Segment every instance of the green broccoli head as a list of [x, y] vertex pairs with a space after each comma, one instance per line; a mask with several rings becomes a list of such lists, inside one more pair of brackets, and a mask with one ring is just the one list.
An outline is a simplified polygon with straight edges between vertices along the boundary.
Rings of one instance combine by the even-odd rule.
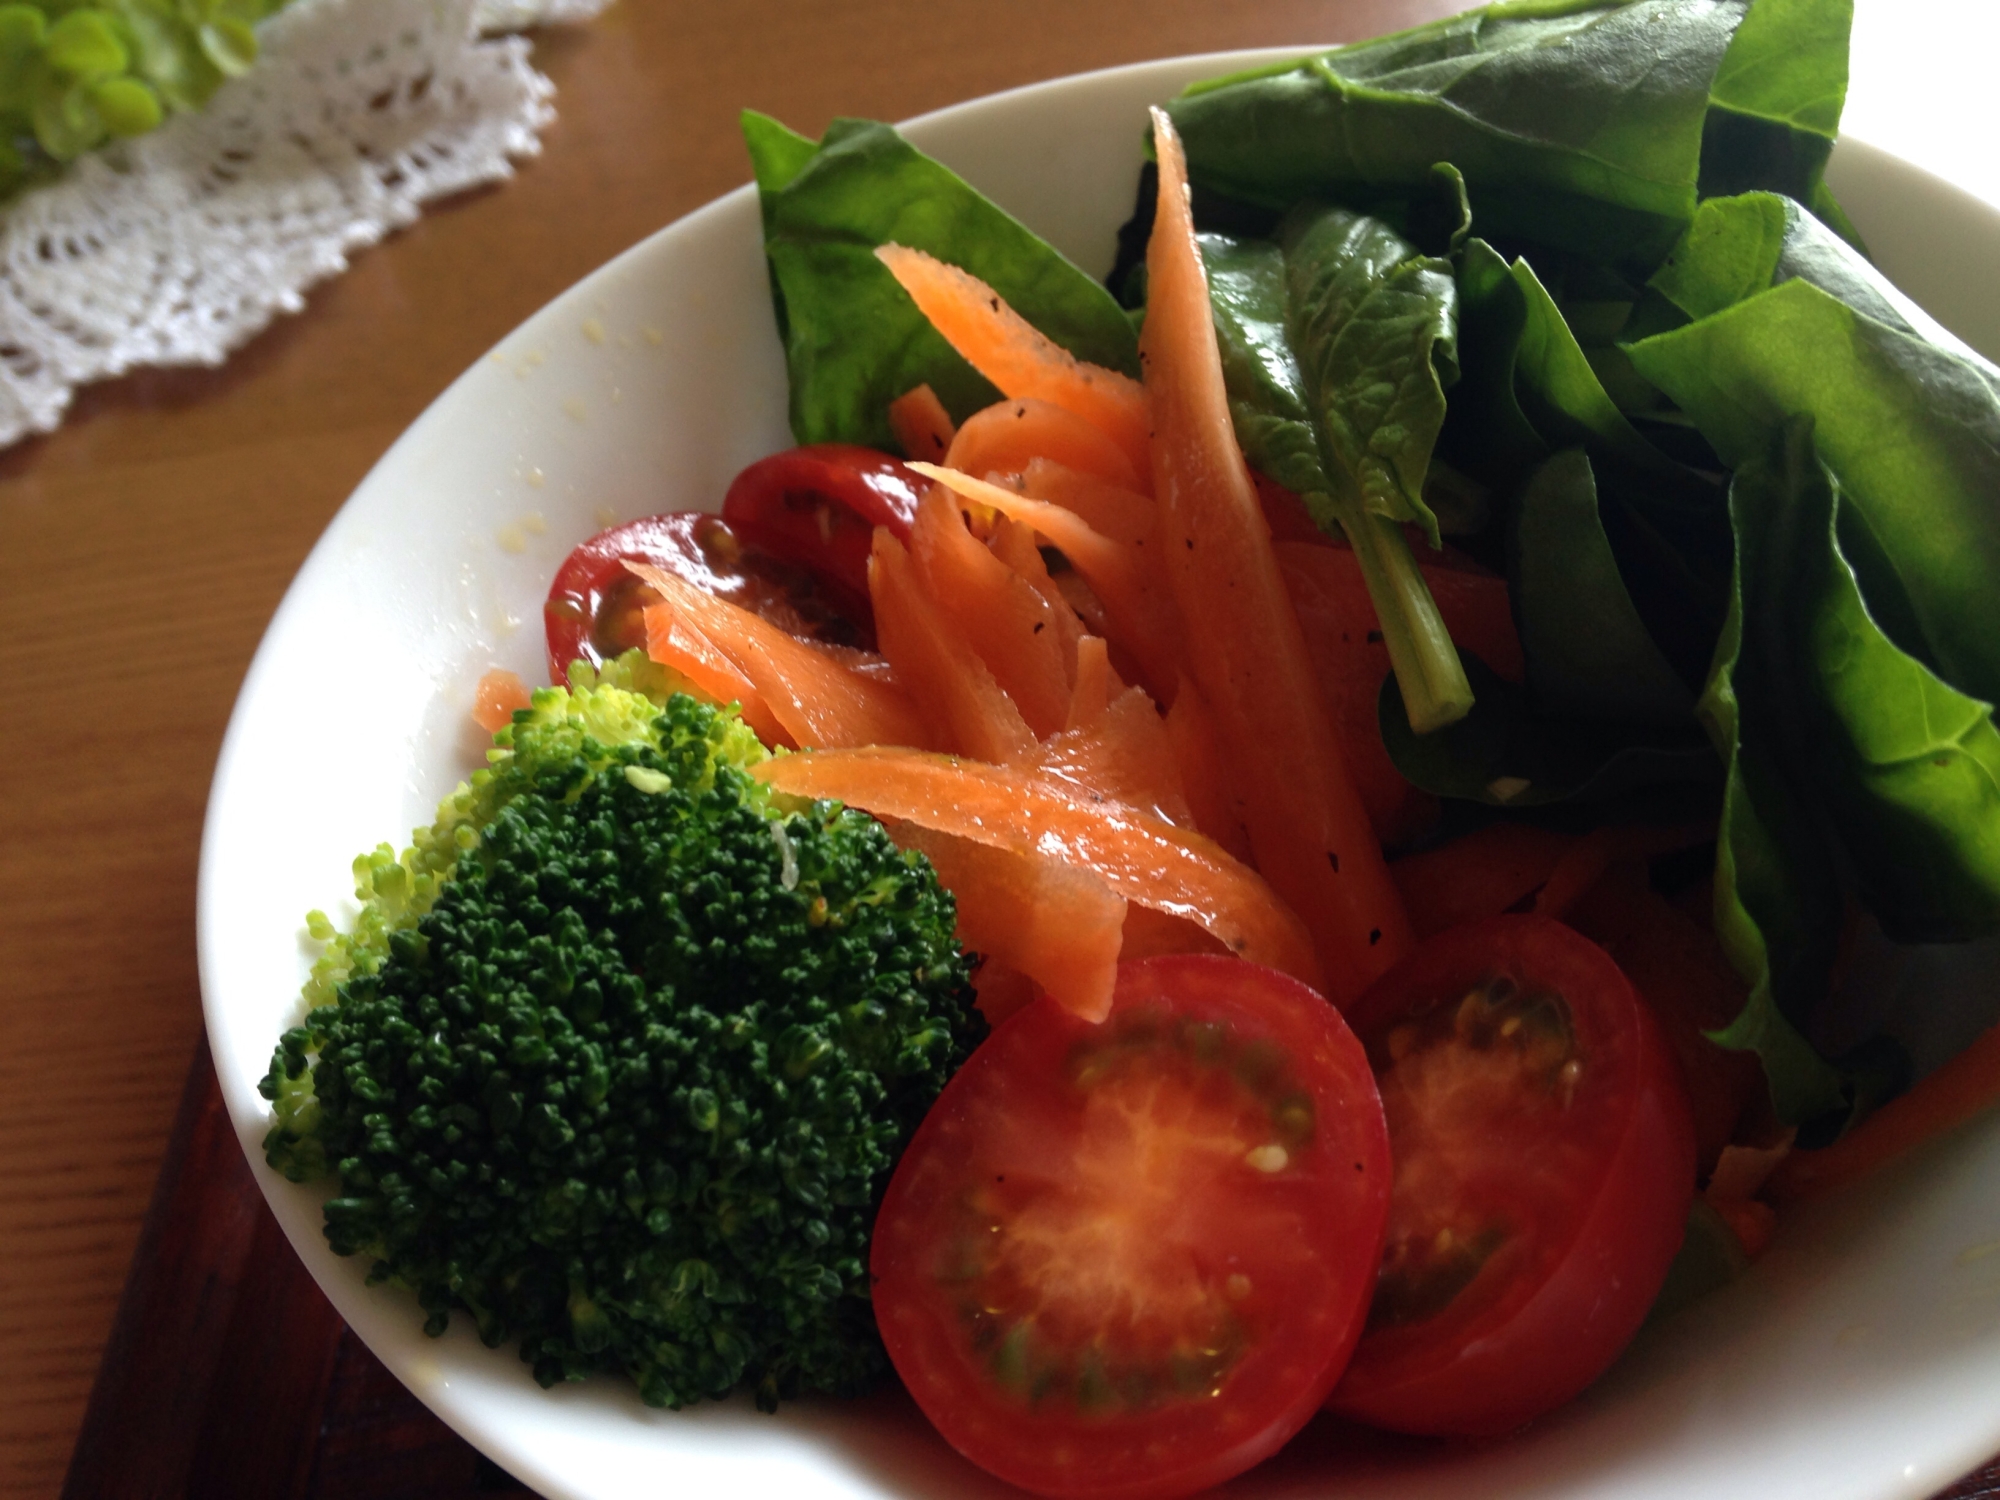
[[874, 821], [847, 809], [777, 799], [743, 770], [766, 754], [734, 715], [680, 695], [658, 709], [649, 698], [586, 677], [540, 692], [409, 853], [367, 861], [363, 919], [307, 989], [317, 1006], [281, 1043], [263, 1090], [278, 1106], [266, 1156], [295, 1180], [337, 1172], [342, 1186], [324, 1211], [333, 1249], [375, 1257], [374, 1277], [413, 1287], [437, 1334], [455, 1308], [469, 1311], [489, 1345], [515, 1338], [544, 1385], [603, 1369], [628, 1371], [649, 1403], [674, 1406], [751, 1385], [763, 1406], [802, 1390], [857, 1390], [887, 1368], [868, 1304], [867, 1240], [875, 1205], [908, 1135], [978, 1035], [949, 897], [921, 858], [898, 851]]

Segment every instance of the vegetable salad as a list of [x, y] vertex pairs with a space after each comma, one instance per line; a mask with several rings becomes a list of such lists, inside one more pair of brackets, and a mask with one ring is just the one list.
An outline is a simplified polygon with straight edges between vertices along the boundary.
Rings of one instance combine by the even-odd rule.
[[[1859, 923], [1901, 942], [1963, 940], [2000, 927], [1989, 632], [2000, 374], [1915, 309], [1870, 263], [1822, 178], [1845, 89], [1847, 10], [1838, 0], [1555, 0], [1504, 4], [1279, 66], [1200, 84], [1153, 112], [1134, 214], [1100, 284], [889, 128], [839, 120], [816, 142], [747, 116], [798, 447], [750, 467], [709, 505], [618, 526], [577, 548], [546, 607], [552, 680], [589, 695], [618, 689], [627, 740], [754, 735], [772, 754], [744, 754], [730, 791], [756, 835], [710, 849], [696, 817], [654, 861], [593, 895], [588, 862], [625, 847], [597, 780], [708, 809], [716, 790], [590, 736], [541, 816], [567, 831], [559, 868], [523, 877], [518, 818], [453, 819], [456, 867], [471, 891], [534, 892], [495, 930], [526, 956], [505, 1014], [538, 1038], [582, 1035], [572, 974], [546, 957], [603, 918], [592, 945], [639, 1031], [588, 1013], [605, 1056], [673, 1056], [658, 1077], [561, 1073], [520, 1040], [473, 1068], [481, 1096], [548, 1101], [523, 1125], [474, 1105], [451, 1125], [544, 1207], [539, 1250], [492, 1235], [478, 1185], [449, 1169], [431, 1083], [360, 1034], [478, 1007], [425, 966], [457, 941], [452, 873], [367, 959], [317, 981], [315, 1020], [286, 1039], [271, 1084], [287, 1103], [278, 1152], [348, 1180], [328, 1219], [343, 1251], [369, 1250], [393, 1280], [415, 1230], [370, 1240], [366, 1225], [409, 1220], [404, 1156], [422, 1156], [442, 1222], [473, 1226], [416, 1259], [434, 1325], [455, 1306], [496, 1343], [521, 1334], [486, 1285], [535, 1288], [524, 1353], [547, 1380], [621, 1368], [676, 1405], [748, 1380], [763, 1400], [855, 1384], [885, 1356], [940, 1432], [975, 1464], [1040, 1494], [1172, 1496], [1226, 1480], [1280, 1447], [1318, 1409], [1417, 1435], [1500, 1436], [1585, 1388], [1651, 1316], [1664, 1316], [1761, 1252], [1783, 1202], [1828, 1189], [1962, 1119], [2000, 1093], [1995, 1036], [1901, 1096], [1908, 1067], [1889, 1038], [1836, 1055], [1819, 1016]], [[697, 1247], [655, 1275], [573, 1246], [593, 1129], [638, 1153], [588, 1213], [620, 1233]], [[852, 1092], [873, 1152], [833, 1202], [806, 1135], [759, 1133], [814, 1100], [811, 1131], [834, 1141], [829, 1069], [868, 1076]], [[372, 1058], [369, 1157], [333, 1162], [318, 1120], [330, 1039]], [[798, 840], [865, 812], [888, 839], [863, 876], [808, 878]], [[564, 690], [482, 685], [481, 722], [511, 737], [563, 719]], [[750, 1282], [785, 1289], [756, 1342], [708, 1347]], [[824, 942], [849, 966], [836, 994], [783, 960]], [[878, 1010], [907, 1018], [902, 1054], [867, 1050]], [[936, 954], [941, 911], [971, 966]]]

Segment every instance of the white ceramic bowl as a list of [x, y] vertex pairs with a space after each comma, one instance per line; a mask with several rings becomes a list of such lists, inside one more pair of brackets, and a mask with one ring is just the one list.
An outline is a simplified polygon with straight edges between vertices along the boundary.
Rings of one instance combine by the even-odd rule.
[[[715, 503], [740, 465], [787, 444], [784, 383], [751, 189], [742, 189], [661, 231], [550, 304], [462, 377], [389, 452], [328, 528], [287, 595], [250, 669], [225, 742], [208, 813], [198, 904], [201, 973], [212, 1052], [236, 1130], [292, 1243], [340, 1312], [387, 1366], [457, 1430], [550, 1500], [599, 1500], [645, 1493], [849, 1496], [1011, 1494], [950, 1453], [896, 1389], [860, 1402], [801, 1401], [773, 1419], [738, 1401], [674, 1414], [648, 1409], [616, 1378], [543, 1392], [511, 1351], [486, 1351], [462, 1317], [442, 1341], [424, 1338], [412, 1297], [364, 1285], [365, 1264], [332, 1256], [320, 1234], [322, 1192], [285, 1183], [261, 1161], [269, 1108], [255, 1091], [281, 1029], [295, 1023], [309, 954], [301, 914], [351, 912], [350, 860], [382, 841], [401, 845], [478, 757], [468, 711], [476, 677], [496, 664], [538, 681], [543, 651], [538, 605], [566, 550], [613, 519]], [[1450, 1448], [1370, 1439], [1323, 1420], [1231, 1494], [1380, 1497], [1600, 1496], [1766, 1500], [1899, 1500], [1930, 1495], [2000, 1447], [2000, 1119], [1963, 1132], [1869, 1190], [1787, 1220], [1771, 1253], [1737, 1284], [1646, 1337], [1582, 1400], [1521, 1438], [1486, 1448]], [[910, 124], [909, 135], [1094, 272], [1106, 268], [1135, 190], [1144, 108], [1188, 82], [1276, 54], [1233, 54], [1166, 61], [1053, 82], [948, 109]], [[2000, 215], [1882, 154], [1848, 142], [1836, 156], [1833, 179], [1886, 266], [1922, 303], [1990, 356], [2000, 344]]]

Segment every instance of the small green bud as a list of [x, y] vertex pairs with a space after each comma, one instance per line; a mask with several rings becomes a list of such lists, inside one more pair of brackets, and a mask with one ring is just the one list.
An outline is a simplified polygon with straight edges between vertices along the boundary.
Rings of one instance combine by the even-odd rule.
[[26, 4], [0, 4], [0, 59], [19, 60], [40, 49], [47, 31], [46, 17], [38, 7]]
[[256, 60], [256, 32], [232, 16], [218, 16], [202, 28], [202, 51], [214, 65], [232, 79], [245, 73]]
[[102, 81], [93, 87], [91, 97], [100, 117], [111, 134], [118, 137], [130, 137], [145, 134], [158, 127], [163, 119], [163, 110], [158, 97], [148, 85], [130, 77], [117, 77]]
[[44, 43], [44, 57], [48, 65], [63, 77], [78, 81], [93, 81], [124, 73], [129, 63], [128, 53], [106, 16], [93, 10], [75, 10], [62, 17], [49, 28]]

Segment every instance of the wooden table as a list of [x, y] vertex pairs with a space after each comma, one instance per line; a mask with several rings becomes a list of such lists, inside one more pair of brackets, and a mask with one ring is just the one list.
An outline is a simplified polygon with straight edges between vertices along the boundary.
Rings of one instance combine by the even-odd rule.
[[60, 432], [0, 453], [0, 677], [12, 694], [0, 751], [0, 1129], [0, 1496], [50, 1496], [60, 1487], [201, 1028], [192, 917], [199, 834], [211, 771], [234, 696], [267, 620], [314, 539], [377, 458], [448, 382], [537, 307], [621, 249], [749, 177], [735, 116], [752, 105], [816, 135], [836, 113], [897, 119], [968, 97], [1061, 74], [1180, 52], [1355, 37], [1459, 8], [1452, 0], [1033, 0], [997, 7], [965, 1], [621, 0], [595, 24], [538, 36], [535, 59], [557, 84], [559, 119], [514, 182], [435, 207], [213, 372], [146, 372], [84, 392]]
[[[0, 453], [0, 678], [11, 694], [0, 744], [0, 1346], [0, 1497], [52, 1496], [61, 1486], [200, 1033], [192, 900], [205, 795], [230, 706], [267, 619], [316, 536], [387, 445], [463, 369], [544, 301], [635, 240], [747, 178], [735, 114], [748, 104], [816, 134], [835, 113], [894, 119], [1036, 79], [1179, 52], [1352, 38], [1461, 8], [1462, 0], [939, 0], [839, 0], [623, 0], [594, 25], [537, 37], [535, 58], [557, 83], [560, 118], [515, 182], [435, 207], [214, 372], [143, 373], [84, 392], [61, 432]], [[306, 798], [273, 821], [311, 815]]]

